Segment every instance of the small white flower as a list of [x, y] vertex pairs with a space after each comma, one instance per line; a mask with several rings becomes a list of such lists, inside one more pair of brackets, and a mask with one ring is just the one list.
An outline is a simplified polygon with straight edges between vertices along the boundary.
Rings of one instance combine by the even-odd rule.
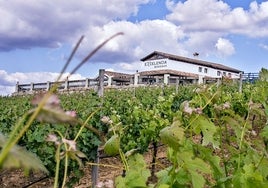
[[196, 107], [194, 111], [198, 114], [202, 114], [202, 108], [198, 107], [197, 109]]
[[60, 143], [58, 140], [57, 136], [54, 134], [49, 134], [46, 139], [46, 141], [51, 142], [53, 142], [57, 145], [61, 144]]
[[107, 180], [105, 183], [105, 187], [108, 188], [113, 188], [114, 186], [113, 187], [114, 182], [111, 180]]
[[112, 120], [107, 116], [103, 116], [101, 119], [102, 122], [106, 124], [112, 124]]
[[77, 113], [76, 115], [76, 111], [72, 111], [74, 110], [70, 111], [66, 111], [65, 113], [70, 116], [72, 117], [76, 117]]
[[51, 95], [46, 102], [46, 104], [48, 104], [59, 105], [60, 103], [60, 101], [57, 95]]
[[68, 140], [64, 138], [63, 137], [62, 142], [68, 144], [70, 146], [70, 150], [75, 151], [76, 151], [76, 142], [72, 140]]
[[183, 104], [183, 112], [187, 113], [191, 115], [193, 111], [193, 110], [190, 106], [189, 108], [189, 103], [190, 102], [187, 101], [183, 102], [182, 106]]
[[230, 104], [229, 102], [225, 102], [223, 105], [223, 109], [229, 109], [231, 105]]
[[255, 130], [252, 130], [251, 133], [253, 136], [257, 136], [257, 134]]
[[98, 188], [103, 188], [104, 187], [104, 183], [102, 182], [98, 182], [96, 186]]

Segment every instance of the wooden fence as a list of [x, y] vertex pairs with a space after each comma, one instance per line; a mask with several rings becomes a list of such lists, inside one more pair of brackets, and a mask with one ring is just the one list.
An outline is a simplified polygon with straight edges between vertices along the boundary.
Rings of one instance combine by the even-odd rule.
[[99, 82], [98, 79], [93, 79], [85, 78], [87, 79], [77, 80], [68, 80], [57, 82], [36, 83], [25, 84], [21, 84], [17, 83], [16, 86], [15, 93], [26, 93], [34, 91], [47, 91], [51, 88], [56, 84], [58, 84], [58, 90], [68, 90], [83, 89], [81, 88], [87, 89], [97, 87]]
[[[21, 84], [17, 83], [14, 95], [27, 94], [29, 94], [37, 92], [47, 91], [56, 84], [58, 84], [58, 91], [64, 91], [85, 90], [92, 89], [96, 90], [101, 88], [98, 87], [101, 85], [104, 87], [108, 86], [109, 87], [121, 87], [119, 88], [125, 87], [151, 85], [152, 84], [151, 82], [148, 82], [148, 78], [143, 81], [139, 78], [134, 75], [133, 76], [132, 81], [128, 82], [114, 82], [112, 78], [104, 76], [103, 71], [105, 70], [101, 69], [98, 78], [92, 79], [88, 78], [79, 80], [68, 80], [57, 82], [47, 82], [39, 83]], [[258, 79], [259, 77], [259, 73], [245, 73], [240, 76], [240, 80], [242, 85], [242, 82], [248, 82], [252, 83]], [[163, 83], [153, 83], [154, 84], [154, 85], [165, 84], [171, 84], [169, 85], [181, 83], [179, 82], [182, 82], [176, 78], [176, 79], [171, 76], [168, 77], [168, 80], [165, 80], [165, 76], [164, 75]], [[100, 84], [100, 81], [104, 83]]]

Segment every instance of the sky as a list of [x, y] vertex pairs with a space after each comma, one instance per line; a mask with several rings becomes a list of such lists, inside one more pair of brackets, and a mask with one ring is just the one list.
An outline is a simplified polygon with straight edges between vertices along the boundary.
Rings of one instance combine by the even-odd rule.
[[75, 45], [81, 36], [85, 36], [65, 75], [70, 71], [99, 44], [112, 35], [119, 32], [125, 33], [110, 41], [102, 48], [69, 79], [95, 78], [98, 73], [99, 69], [129, 73], [133, 73], [140, 68], [140, 59], [155, 51], [160, 51], [177, 55], [193, 58], [193, 53], [199, 52], [198, 59], [223, 64], [247, 72], [259, 72], [261, 68], [268, 68], [268, 1], [252, 0], [152, 0], [96, 0], [92, 1], [86, 0], [0, 0], [0, 95], [9, 95], [14, 92], [16, 83], [46, 82], [55, 80], [67, 60]]

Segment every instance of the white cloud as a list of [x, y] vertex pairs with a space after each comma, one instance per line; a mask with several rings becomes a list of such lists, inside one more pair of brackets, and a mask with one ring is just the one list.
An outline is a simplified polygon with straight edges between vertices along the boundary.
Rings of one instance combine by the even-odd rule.
[[127, 72], [132, 74], [136, 72], [138, 69], [138, 72], [141, 68], [141, 63], [139, 62], [135, 62], [131, 63], [120, 63], [117, 65], [122, 71]]
[[136, 61], [154, 50], [159, 50], [171, 52], [175, 52], [181, 54], [186, 54], [185, 50], [183, 49], [183, 45], [178, 42], [183, 38], [185, 34], [180, 28], [173, 24], [167, 21], [163, 20], [146, 20], [138, 23], [134, 23], [126, 21], [113, 21], [103, 26], [95, 27], [90, 28], [86, 34], [88, 36], [81, 46], [80, 55], [84, 57], [86, 53], [87, 53], [108, 37], [117, 32], [124, 32], [124, 35], [116, 38], [111, 41], [100, 50], [94, 57], [94, 61], [113, 63], [117, 63], [117, 60], [128, 62]]
[[166, 19], [178, 25], [181, 25], [184, 30], [189, 31], [216, 31], [222, 33], [230, 33], [241, 34], [252, 37], [261, 37], [268, 36], [268, 30], [266, 29], [268, 26], [268, 2], [263, 2], [259, 4], [255, 1], [250, 4], [249, 10], [245, 10], [240, 7], [232, 9], [230, 6], [222, 1], [214, 0], [189, 0], [182, 3], [180, 0], [177, 4], [171, 0], [167, 0], [166, 5], [171, 12]]
[[23, 1], [17, 0], [11, 1], [0, 1], [0, 16], [3, 18], [0, 24], [0, 38], [1, 42], [0, 46], [0, 50], [10, 50], [18, 48], [30, 48], [39, 46], [44, 47], [57, 47], [58, 43], [61, 42], [71, 41], [79, 35], [83, 34], [89, 25], [92, 26], [97, 26], [105, 24], [113, 20], [123, 20], [127, 18], [131, 15], [135, 15], [138, 10], [138, 6], [149, 2], [151, 0], [133, 0], [129, 1], [115, 0], [110, 0], [108, 4], [106, 1], [98, 0], [91, 1], [85, 0], [67, 0], [69, 1], [61, 0], [55, 1], [39, 0], [38, 2], [34, 0], [27, 0]]
[[4, 86], [0, 85], [0, 96], [6, 96], [10, 95], [15, 92], [15, 86]]
[[[110, 0], [108, 4], [107, 1], [99, 0], [92, 1], [86, 0], [71, 0], [67, 1], [61, 0], [55, 1], [39, 0], [38, 2], [34, 0], [27, 0], [23, 1], [19, 0], [5, 1], [0, 1], [0, 15], [3, 19], [0, 23], [0, 51], [12, 50], [20, 48], [24, 49], [38, 47], [45, 47], [54, 48], [66, 43], [75, 43], [82, 34], [85, 34], [86, 38], [79, 49], [78, 57], [82, 58], [101, 42], [113, 34], [121, 31], [125, 33], [124, 36], [120, 36], [110, 42], [95, 55], [91, 61], [109, 63], [113, 64], [113, 70], [117, 71], [121, 69], [126, 71], [137, 70], [137, 61], [141, 58], [155, 50], [187, 56], [191, 56], [194, 51], [200, 53], [200, 57], [208, 56], [217, 53], [223, 56], [228, 56], [235, 53], [235, 48], [230, 39], [228, 40], [228, 34], [241, 34], [253, 37], [268, 37], [268, 1], [259, 4], [255, 1], [251, 3], [248, 10], [239, 7], [232, 9], [228, 4], [223, 1], [213, 0], [192, 0], [184, 1], [166, 0], [166, 4], [171, 13], [166, 16], [166, 20], [146, 20], [134, 23], [127, 21], [129, 17], [138, 13], [139, 6], [151, 2], [155, 2], [155, 0]], [[40, 79], [40, 73], [28, 75], [17, 73], [8, 74], [0, 73], [3, 77], [0, 80], [7, 85], [11, 83], [13, 84], [18, 80], [25, 80], [22, 82], [34, 82]], [[55, 79], [55, 76], [49, 75], [44, 75], [42, 80]]]
[[268, 36], [268, 2], [263, 2], [259, 4], [256, 1], [251, 3], [248, 11], [241, 8], [232, 9], [228, 4], [222, 1], [214, 0], [196, 0], [180, 1], [166, 0], [166, 6], [172, 12], [166, 16], [167, 20], [146, 20], [141, 22], [133, 23], [124, 20], [138, 13], [139, 5], [156, 2], [154, 0], [133, 0], [129, 1], [119, 0], [112, 0], [108, 3], [101, 0], [92, 1], [84, 0], [74, 0], [66, 1], [62, 0], [54, 1], [39, 0], [38, 3], [33, 0], [19, 1], [21, 0], [14, 0], [12, 1], [0, 1], [0, 16], [5, 18], [0, 22], [0, 50], [12, 50], [18, 48], [30, 48], [38, 46], [45, 47], [57, 47], [61, 44], [67, 42], [74, 43], [84, 33], [88, 39], [84, 42], [83, 47], [80, 51], [83, 56], [99, 43], [116, 32], [123, 31], [125, 35], [109, 42], [102, 51], [104, 51], [94, 58], [100, 61], [117, 62], [117, 58], [123, 61], [133, 61], [154, 50], [160, 50], [174, 53], [182, 55], [187, 55], [199, 49], [206, 49], [203, 53], [209, 53], [218, 38], [223, 36], [227, 33], [242, 34], [250, 36]]
[[225, 56], [229, 56], [235, 53], [235, 49], [232, 43], [228, 40], [223, 38], [219, 38], [216, 44], [215, 45], [216, 48], [220, 55]]
[[184, 47], [186, 48], [189, 53], [186, 55], [192, 55], [192, 53], [197, 52], [199, 53], [201, 58], [209, 56], [210, 54], [214, 54], [215, 53], [214, 49], [215, 43], [217, 40], [221, 35], [220, 33], [209, 31], [205, 31], [201, 32], [192, 32], [188, 33], [187, 37], [184, 41]]

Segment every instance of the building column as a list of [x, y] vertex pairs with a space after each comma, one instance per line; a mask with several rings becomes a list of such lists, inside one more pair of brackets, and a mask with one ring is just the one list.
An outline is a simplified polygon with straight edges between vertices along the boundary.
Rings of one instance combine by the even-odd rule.
[[204, 83], [204, 79], [203, 81], [204, 77], [205, 76], [199, 75], [198, 82], [198, 84], [203, 84]]
[[164, 84], [167, 85], [169, 84], [169, 79], [170, 75], [168, 74], [164, 74]]
[[159, 84], [159, 76], [155, 76], [155, 83], [158, 84]]
[[107, 76], [108, 78], [108, 86], [112, 86], [112, 76]]
[[216, 78], [217, 80], [217, 86], [218, 88], [221, 84], [221, 78]]
[[138, 85], [139, 83], [139, 76], [140, 76], [137, 72], [134, 76], [134, 85]]

